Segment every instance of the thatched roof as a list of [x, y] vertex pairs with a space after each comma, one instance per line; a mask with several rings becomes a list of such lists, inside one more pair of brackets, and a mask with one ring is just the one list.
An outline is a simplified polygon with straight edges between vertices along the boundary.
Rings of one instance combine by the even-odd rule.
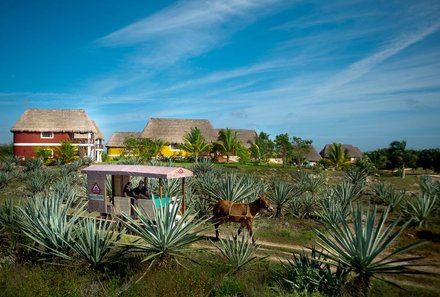
[[[363, 154], [359, 148], [354, 146], [350, 144], [342, 144], [342, 148], [344, 151], [347, 150], [351, 158], [360, 158], [364, 155]], [[331, 149], [331, 144], [328, 144], [321, 150], [320, 155], [324, 158], [329, 158], [330, 153]]]
[[107, 149], [109, 147], [125, 147], [124, 142], [127, 138], [136, 138], [136, 139], [141, 137], [141, 132], [114, 132], [111, 136], [109, 140], [106, 145]]
[[151, 118], [141, 134], [142, 138], [158, 139], [162, 139], [168, 143], [182, 143], [182, 138], [186, 133], [190, 132], [191, 128], [195, 128], [196, 127], [200, 129], [202, 134], [205, 138], [207, 142], [212, 142], [217, 140], [217, 133], [209, 121], [204, 119], [180, 119], [158, 118]]
[[[250, 142], [254, 142], [257, 135], [257, 133], [255, 130], [243, 129], [231, 129], [232, 131], [237, 132], [237, 138], [241, 145], [247, 148], [251, 147]], [[218, 135], [218, 133], [223, 129], [216, 129]]]
[[95, 126], [83, 109], [27, 109], [11, 129], [11, 132], [62, 132], [85, 133], [92, 132], [97, 133]]
[[317, 162], [321, 160], [322, 158], [321, 156], [314, 147], [315, 146], [310, 145], [310, 149], [308, 153], [307, 153], [305, 157], [307, 161], [312, 162]]
[[92, 120], [92, 122], [96, 130], [95, 139], [100, 139], [104, 140], [105, 139], [104, 135], [101, 131], [97, 125], [95, 121]]

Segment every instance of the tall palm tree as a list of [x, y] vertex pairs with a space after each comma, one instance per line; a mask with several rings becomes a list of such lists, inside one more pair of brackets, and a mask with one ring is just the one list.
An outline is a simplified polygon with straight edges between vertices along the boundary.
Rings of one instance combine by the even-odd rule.
[[199, 128], [197, 127], [193, 127], [195, 128], [191, 128], [190, 132], [186, 133], [183, 137], [183, 141], [184, 143], [180, 145], [181, 149], [182, 149], [190, 153], [194, 156], [196, 164], [198, 161], [198, 159], [200, 155], [202, 155], [210, 150], [211, 146], [211, 144], [207, 143]]
[[250, 142], [251, 147], [250, 148], [251, 154], [254, 159], [258, 162], [265, 161], [271, 156], [274, 148], [274, 144], [272, 140], [269, 138], [269, 134], [268, 134], [264, 132], [260, 132], [255, 138], [254, 142]]
[[405, 176], [405, 167], [408, 157], [408, 153], [406, 150], [406, 144], [407, 144], [405, 140], [401, 140], [403, 141], [394, 141], [390, 143], [389, 152], [391, 158], [392, 166], [395, 167], [401, 167], [401, 177], [404, 178]]
[[236, 154], [240, 146], [240, 143], [237, 138], [237, 132], [232, 130], [233, 129], [226, 128], [228, 129], [220, 129], [217, 144], [218, 144], [221, 151], [226, 154], [227, 158], [227, 163], [229, 163], [229, 160], [230, 156]]
[[350, 159], [348, 151], [343, 149], [342, 144], [332, 143], [330, 150], [329, 159], [330, 164], [334, 166], [336, 170], [340, 170], [342, 169], [349, 163]]

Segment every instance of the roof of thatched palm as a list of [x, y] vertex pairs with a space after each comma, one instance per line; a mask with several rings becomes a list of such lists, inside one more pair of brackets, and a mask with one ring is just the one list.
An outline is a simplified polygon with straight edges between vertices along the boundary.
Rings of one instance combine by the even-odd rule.
[[106, 147], [125, 147], [124, 142], [126, 139], [131, 138], [136, 138], [136, 139], [141, 137], [141, 132], [114, 132], [111, 136], [109, 140], [106, 145]]
[[97, 133], [95, 126], [83, 109], [27, 109], [11, 129], [11, 132], [63, 132], [86, 133], [90, 132]]
[[307, 161], [312, 162], [316, 162], [321, 160], [322, 158], [321, 156], [314, 147], [313, 145], [309, 145], [310, 149], [308, 153], [307, 153], [305, 157]]
[[[359, 148], [354, 146], [350, 144], [342, 144], [342, 148], [344, 151], [347, 150], [351, 158], [360, 158], [364, 155], [363, 154]], [[330, 154], [331, 148], [331, 144], [326, 144], [324, 148], [321, 150], [320, 155], [324, 158], [328, 158]]]
[[104, 139], [104, 135], [101, 131], [97, 125], [95, 121], [92, 120], [92, 122], [96, 130], [95, 139], [100, 139], [104, 140], [105, 138]]
[[[254, 142], [257, 135], [257, 133], [255, 130], [243, 129], [235, 129], [231, 128], [232, 131], [237, 132], [237, 138], [241, 145], [247, 148], [248, 148], [251, 146], [250, 142]], [[216, 129], [218, 135], [218, 133], [223, 129]]]
[[168, 143], [181, 143], [184, 141], [182, 139], [184, 135], [191, 131], [191, 129], [196, 127], [200, 129], [202, 134], [207, 142], [212, 142], [217, 140], [217, 133], [209, 121], [204, 119], [182, 119], [160, 118], [151, 118], [141, 134], [142, 138], [158, 139], [162, 139]]

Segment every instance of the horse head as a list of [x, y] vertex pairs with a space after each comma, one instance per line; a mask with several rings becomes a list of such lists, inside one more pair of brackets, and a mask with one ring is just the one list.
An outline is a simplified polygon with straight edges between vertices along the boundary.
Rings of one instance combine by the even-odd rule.
[[262, 209], [265, 209], [272, 212], [274, 210], [270, 203], [270, 201], [266, 198], [265, 198], [264, 194], [260, 194], [258, 200], [259, 204]]

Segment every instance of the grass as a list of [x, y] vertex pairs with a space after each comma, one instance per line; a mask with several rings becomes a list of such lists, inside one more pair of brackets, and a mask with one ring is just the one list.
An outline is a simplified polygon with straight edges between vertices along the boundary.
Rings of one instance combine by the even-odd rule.
[[[124, 258], [122, 262], [109, 267], [105, 270], [97, 272], [82, 266], [66, 266], [59, 263], [32, 262], [18, 258], [14, 264], [6, 264], [0, 260], [0, 296], [117, 296], [127, 284], [131, 284], [122, 296], [142, 296], [147, 294], [151, 296], [322, 296], [318, 294], [281, 294], [273, 289], [271, 277], [278, 264], [278, 259], [287, 259], [296, 246], [307, 247], [312, 245], [317, 237], [311, 229], [318, 228], [323, 229], [321, 224], [310, 219], [300, 219], [288, 217], [278, 220], [262, 215], [255, 219], [253, 226], [257, 242], [266, 242], [293, 247], [289, 249], [265, 245], [259, 255], [272, 257], [264, 261], [260, 261], [255, 265], [236, 274], [230, 275], [218, 254], [198, 252], [193, 259], [199, 263], [185, 262], [184, 267], [176, 266], [168, 270], [150, 270], [141, 281], [134, 285], [132, 284], [142, 276], [149, 263], [142, 263], [136, 258]], [[420, 296], [438, 296], [440, 285], [436, 280], [436, 276], [419, 276], [415, 277], [397, 276], [397, 280], [405, 285], [405, 291], [378, 281], [373, 282], [372, 296], [401, 296], [405, 297]], [[427, 257], [424, 263], [440, 263], [440, 243], [434, 239], [440, 237], [440, 219], [438, 215], [426, 229], [408, 228], [397, 241], [399, 246], [422, 239], [429, 239], [429, 243], [417, 249], [413, 254]], [[265, 179], [280, 179], [292, 182], [296, 168], [273, 165], [251, 165], [221, 164], [225, 169], [253, 175]], [[374, 178], [390, 184], [394, 187], [411, 191], [418, 191], [418, 176], [408, 173], [405, 179], [384, 172], [381, 176]], [[0, 203], [9, 198], [22, 198], [29, 194], [24, 182], [17, 178], [13, 178], [6, 187], [0, 190]], [[333, 171], [322, 171], [330, 184], [335, 184], [342, 179], [344, 173]], [[225, 233], [236, 232], [239, 224], [223, 224], [219, 231]], [[211, 238], [214, 234], [214, 227], [206, 232]], [[371, 197], [363, 197], [362, 201], [368, 204]], [[127, 235], [124, 239], [127, 241], [133, 238]], [[206, 245], [211, 244], [207, 240]]]

